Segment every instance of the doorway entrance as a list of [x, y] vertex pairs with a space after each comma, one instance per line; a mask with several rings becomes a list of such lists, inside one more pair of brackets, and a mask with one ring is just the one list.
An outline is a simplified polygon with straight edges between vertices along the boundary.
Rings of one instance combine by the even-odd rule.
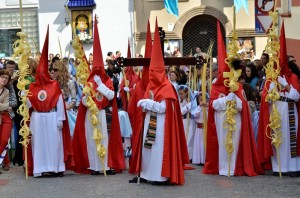
[[[217, 20], [215, 17], [208, 15], [199, 15], [192, 18], [188, 21], [184, 27], [182, 35], [183, 49], [183, 55], [185, 56], [189, 55], [192, 50], [192, 54], [195, 54], [195, 49], [196, 47], [200, 47], [202, 51], [206, 53], [208, 48], [210, 44], [210, 40], [213, 39], [215, 42], [212, 53], [213, 57], [217, 57]], [[221, 24], [221, 29], [224, 41], [225, 41], [225, 31], [223, 26]]]

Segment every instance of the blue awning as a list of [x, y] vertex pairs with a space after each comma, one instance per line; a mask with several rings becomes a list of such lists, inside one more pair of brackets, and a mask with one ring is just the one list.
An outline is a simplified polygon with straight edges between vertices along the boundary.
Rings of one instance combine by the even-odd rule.
[[94, 7], [96, 4], [94, 0], [68, 0], [66, 3], [69, 8], [80, 7]]

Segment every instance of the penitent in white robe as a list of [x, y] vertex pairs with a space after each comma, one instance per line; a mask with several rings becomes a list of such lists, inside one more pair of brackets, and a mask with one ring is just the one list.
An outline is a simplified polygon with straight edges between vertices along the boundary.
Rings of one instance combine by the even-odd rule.
[[[163, 101], [159, 102], [154, 102], [152, 106], [147, 103], [147, 108], [146, 106], [147, 111], [144, 123], [144, 129], [142, 153], [142, 166], [141, 177], [149, 181], [165, 181], [169, 178], [163, 177], [161, 176], [162, 166], [163, 155], [164, 145], [164, 132], [165, 118], [166, 104], [164, 99]], [[155, 143], [153, 144], [151, 149], [145, 148], [144, 145], [145, 139], [147, 132], [150, 120], [150, 116], [151, 112], [155, 112], [157, 116], [156, 134]]]
[[[95, 142], [93, 138], [93, 130], [94, 128], [89, 118], [90, 113], [89, 108], [86, 113], [85, 122], [85, 130], [87, 149], [88, 156], [89, 162], [90, 167], [89, 168], [90, 170], [99, 171], [103, 171], [103, 169], [101, 161], [98, 155], [97, 154], [96, 146]], [[103, 141], [102, 139], [101, 144], [105, 147], [106, 151], [106, 153], [104, 161], [105, 170], [109, 169], [107, 164], [108, 150], [108, 138], [109, 138], [107, 130], [106, 113], [104, 109], [100, 109], [97, 116], [99, 122], [97, 127], [101, 130], [103, 137]], [[103, 84], [96, 89], [101, 93], [101, 94], [109, 100], [112, 100], [114, 97], [114, 91], [113, 91], [108, 88]], [[87, 106], [86, 101], [86, 96], [84, 96], [82, 100], [83, 105]]]
[[[65, 120], [64, 103], [62, 96], [60, 94], [56, 107], [57, 111], [43, 113], [34, 111], [32, 112], [30, 120], [30, 128], [32, 135], [31, 141], [32, 145], [32, 151], [34, 167], [33, 171], [34, 177], [42, 176], [42, 173], [48, 172], [52, 172], [56, 173], [65, 171], [64, 155], [63, 148], [62, 130], [58, 129], [57, 122]], [[31, 107], [30, 101], [27, 101], [27, 106]]]
[[194, 114], [196, 125], [195, 133], [194, 137], [193, 152], [192, 163], [195, 164], [204, 164], [205, 162], [205, 154], [204, 137], [204, 132], [203, 128], [197, 128], [197, 124], [200, 123], [204, 124], [203, 123], [203, 117], [202, 108], [199, 106], [198, 105]]
[[[226, 119], [225, 114], [227, 97], [223, 97], [217, 99], [213, 101], [213, 107], [215, 111], [214, 115], [219, 146], [219, 175], [222, 175], [227, 176], [228, 174], [228, 155], [226, 150], [225, 145], [226, 136], [228, 132], [224, 127], [224, 122]], [[239, 147], [240, 138], [241, 124], [241, 115], [240, 111], [242, 110], [242, 101], [236, 95], [236, 100], [238, 112], [235, 116], [236, 126], [236, 131], [233, 132], [232, 138], [233, 142], [234, 150], [231, 155], [230, 166], [230, 175], [234, 175], [235, 168], [236, 164], [237, 155]]]
[[[291, 172], [300, 171], [300, 158], [299, 156], [292, 158], [291, 159], [290, 144], [290, 139], [289, 120], [289, 116], [288, 103], [283, 101], [277, 101], [275, 104], [281, 116], [281, 127], [280, 129], [282, 133], [282, 143], [279, 148], [280, 158], [281, 171], [284, 172]], [[300, 96], [297, 90], [295, 89], [291, 86], [290, 92], [281, 92], [280, 95], [288, 98], [293, 100], [297, 102], [299, 100]], [[279, 168], [278, 163], [276, 150], [274, 146], [273, 147], [274, 156], [270, 158], [272, 163], [272, 168], [274, 172], [279, 172]], [[295, 103], [294, 106], [295, 118], [295, 122], [296, 132], [298, 128], [298, 113], [297, 108]]]
[[[189, 159], [192, 159], [193, 155], [194, 139], [195, 132], [196, 126], [195, 119], [193, 119], [190, 115], [189, 122], [186, 115], [186, 118], [183, 118], [183, 124], [185, 132], [186, 139], [187, 141], [187, 145], [188, 149]], [[182, 102], [180, 102], [181, 113], [182, 115], [183, 116], [190, 112], [191, 108], [190, 110], [187, 106], [188, 104], [185, 98]]]

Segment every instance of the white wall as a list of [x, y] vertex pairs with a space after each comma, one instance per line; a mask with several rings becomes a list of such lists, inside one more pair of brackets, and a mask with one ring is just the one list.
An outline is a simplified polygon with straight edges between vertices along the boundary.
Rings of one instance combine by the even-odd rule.
[[65, 18], [67, 15], [64, 6], [65, 1], [59, 0], [53, 0], [49, 1], [41, 0], [39, 2], [39, 7], [38, 11], [39, 15], [39, 34], [40, 52], [42, 49], [48, 25], [49, 25], [49, 53], [60, 53], [58, 38], [59, 36], [62, 49], [62, 56], [64, 56], [68, 50], [68, 44], [71, 40], [71, 27], [65, 25]]
[[[103, 56], [105, 58], [108, 51], [114, 52], [119, 49], [125, 57], [127, 54], [127, 48], [128, 38], [132, 39], [132, 32], [131, 15], [133, 8], [133, 0], [126, 1], [114, 0], [95, 0], [96, 4], [96, 9], [94, 9], [94, 14], [97, 14], [99, 23], [98, 25]], [[58, 38], [59, 36], [62, 49], [62, 55], [68, 55], [70, 42], [72, 38], [71, 29], [70, 25], [66, 26], [65, 21], [67, 14], [64, 5], [66, 1], [64, 0], [39, 0], [39, 25], [40, 45], [40, 49], [42, 49], [48, 24], [50, 25], [49, 30], [50, 30], [49, 47], [49, 53], [60, 53]], [[84, 48], [87, 56], [92, 52], [92, 44], [84, 44]], [[73, 49], [71, 47], [71, 54], [73, 53]]]
[[[98, 19], [99, 21], [98, 25], [101, 42], [103, 55], [105, 53], [105, 58], [108, 51], [112, 51], [114, 54], [118, 50], [122, 52], [122, 56], [127, 57], [128, 38], [131, 42], [131, 48], [133, 47], [132, 36], [134, 32], [132, 28], [134, 22], [131, 16], [133, 13], [133, 0], [96, 0], [97, 8], [95, 12], [99, 17]], [[133, 54], [133, 50], [131, 49], [131, 50]]]

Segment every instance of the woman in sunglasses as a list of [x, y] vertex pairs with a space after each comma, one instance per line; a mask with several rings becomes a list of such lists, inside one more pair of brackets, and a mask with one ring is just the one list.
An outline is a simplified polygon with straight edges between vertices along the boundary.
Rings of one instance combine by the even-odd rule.
[[56, 61], [53, 65], [52, 71], [51, 69], [50, 71], [50, 75], [52, 79], [57, 81], [59, 84], [63, 94], [64, 101], [65, 101], [69, 124], [71, 136], [73, 136], [76, 118], [76, 109], [77, 96], [76, 92], [75, 83], [71, 78], [67, 68], [65, 64], [61, 61]]

